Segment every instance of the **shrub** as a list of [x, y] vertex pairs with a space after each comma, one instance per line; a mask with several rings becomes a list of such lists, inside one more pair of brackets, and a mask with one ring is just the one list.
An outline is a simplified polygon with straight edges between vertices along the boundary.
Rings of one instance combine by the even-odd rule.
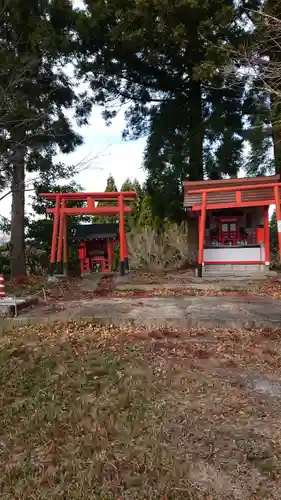
[[278, 236], [276, 217], [276, 213], [275, 210], [271, 217], [270, 224], [270, 250], [271, 256], [270, 267], [273, 269], [279, 270], [281, 267], [280, 259], [279, 255]]
[[134, 229], [127, 235], [127, 241], [130, 259], [130, 264], [131, 268], [140, 269], [145, 269], [151, 271], [161, 271], [183, 267], [189, 261], [187, 231], [187, 225], [183, 223], [180, 225], [174, 224], [170, 224], [160, 233], [155, 230], [150, 228]]

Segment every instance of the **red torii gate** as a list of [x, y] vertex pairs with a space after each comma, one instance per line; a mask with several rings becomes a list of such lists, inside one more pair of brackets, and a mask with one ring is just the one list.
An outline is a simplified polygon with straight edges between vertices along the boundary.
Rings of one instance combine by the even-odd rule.
[[[76, 216], [83, 215], [119, 215], [120, 260], [120, 274], [124, 276], [128, 260], [126, 240], [124, 214], [132, 212], [132, 208], [124, 204], [125, 201], [133, 201], [136, 197], [136, 191], [129, 191], [125, 192], [102, 192], [54, 193], [40, 193], [40, 197], [55, 201], [55, 208], [46, 208], [46, 214], [54, 214], [54, 220], [52, 237], [51, 254], [50, 262], [52, 268], [57, 263], [63, 262], [64, 266], [67, 267], [68, 256], [67, 247], [67, 228], [66, 219], [68, 215]], [[117, 206], [106, 206], [100, 207], [95, 205], [96, 202], [105, 201], [117, 201]], [[81, 201], [87, 204], [83, 207], [67, 207], [67, 201]]]

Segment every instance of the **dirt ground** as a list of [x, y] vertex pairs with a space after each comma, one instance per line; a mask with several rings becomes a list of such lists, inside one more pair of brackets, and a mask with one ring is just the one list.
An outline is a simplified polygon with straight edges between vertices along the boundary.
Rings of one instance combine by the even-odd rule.
[[6, 500], [55, 500], [59, 499], [84, 500], [276, 500], [281, 498], [281, 387], [280, 330], [213, 329], [159, 329], [102, 327], [91, 321], [22, 326], [2, 332], [0, 339], [0, 414], [1, 428], [0, 451], [0, 497]]
[[173, 277], [135, 275], [125, 289], [120, 290], [114, 276], [86, 281], [72, 280], [52, 282], [36, 278], [8, 285], [10, 293], [34, 295], [39, 298], [39, 305], [20, 314], [15, 323], [3, 321], [0, 336], [0, 498], [7, 500], [187, 500], [276, 500], [281, 498], [281, 353], [280, 335], [281, 313], [281, 282], [277, 279], [228, 283], [207, 282], [205, 287], [195, 288], [196, 283], [183, 272]]
[[196, 280], [188, 271], [158, 276], [146, 273], [132, 273], [124, 278], [113, 275], [105, 276], [93, 275], [81, 280], [48, 281], [37, 277], [31, 278], [22, 283], [8, 283], [10, 294], [22, 293], [38, 297], [39, 305], [26, 311], [21, 312], [17, 321], [25, 322], [38, 320], [51, 321], [67, 321], [71, 319], [92, 318], [103, 323], [121, 325], [132, 323], [136, 325], [186, 327], [262, 327], [278, 327], [281, 323], [280, 301], [281, 297], [281, 283], [278, 277], [264, 280], [255, 280], [239, 278], [235, 280]]
[[191, 271], [179, 271], [175, 272], [157, 274], [140, 272], [131, 272], [122, 278], [117, 274], [107, 274], [101, 275], [93, 274], [82, 279], [78, 278], [50, 281], [44, 277], [33, 276], [14, 281], [8, 281], [6, 287], [8, 295], [17, 296], [35, 296], [42, 302], [55, 301], [59, 299], [66, 300], [82, 299], [98, 297], [149, 296], [230, 296], [240, 295], [269, 296], [277, 299], [281, 298], [281, 280], [279, 276], [265, 279], [252, 279], [246, 276], [218, 278], [214, 277], [201, 279], [195, 277]]

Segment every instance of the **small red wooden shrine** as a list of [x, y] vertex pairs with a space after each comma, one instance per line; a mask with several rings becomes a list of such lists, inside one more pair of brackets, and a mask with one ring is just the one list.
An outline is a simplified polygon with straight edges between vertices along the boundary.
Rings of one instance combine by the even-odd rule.
[[280, 257], [281, 259], [281, 240], [280, 175], [249, 178], [228, 179], [222, 180], [188, 181], [184, 182], [184, 204], [188, 217], [198, 220], [198, 273], [201, 277], [204, 266], [225, 265], [232, 266], [233, 270], [239, 266], [256, 266], [260, 268], [269, 266], [270, 258], [270, 241], [268, 209], [270, 205], [275, 205], [278, 230], [278, 238]]
[[[40, 193], [41, 197], [55, 202], [55, 207], [46, 209], [47, 214], [52, 214], [54, 218], [50, 263], [53, 268], [56, 263], [64, 262], [64, 267], [67, 267], [68, 256], [67, 243], [67, 226], [66, 222], [67, 216], [92, 215], [115, 215], [119, 216], [119, 231], [120, 253], [120, 274], [124, 276], [125, 272], [126, 262], [128, 258], [126, 242], [125, 225], [124, 215], [131, 212], [132, 208], [125, 205], [125, 201], [133, 201], [136, 196], [136, 191], [130, 191], [126, 192], [99, 192], [59, 193]], [[95, 203], [109, 200], [117, 203], [116, 206], [99, 206]], [[80, 207], [72, 207], [68, 206], [68, 202], [74, 201], [81, 202], [86, 206]]]
[[[114, 248], [117, 242], [119, 242], [119, 224], [115, 223], [96, 223], [94, 224], [80, 224], [73, 226], [70, 230], [70, 234], [69, 238], [70, 244], [79, 245], [78, 254], [80, 262], [80, 267], [81, 275], [94, 271], [95, 271], [98, 265], [101, 269], [102, 272], [107, 272], [112, 271], [113, 267]], [[125, 259], [124, 257], [125, 270], [128, 269], [128, 263], [126, 260], [127, 248], [125, 244]]]

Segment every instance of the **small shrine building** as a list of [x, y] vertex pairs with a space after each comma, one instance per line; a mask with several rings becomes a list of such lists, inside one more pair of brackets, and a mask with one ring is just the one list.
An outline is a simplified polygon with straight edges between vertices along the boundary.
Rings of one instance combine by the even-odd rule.
[[198, 265], [198, 277], [207, 271], [214, 268], [220, 272], [242, 270], [247, 270], [267, 272], [269, 268], [270, 256], [269, 205], [275, 205], [278, 230], [279, 252], [281, 250], [280, 175], [244, 178], [217, 180], [191, 181], [184, 182], [184, 205], [189, 221], [190, 236], [189, 241], [192, 246], [191, 250], [196, 254]]
[[[122, 277], [129, 268], [125, 223], [125, 215], [132, 211], [132, 206], [124, 203], [134, 201], [136, 197], [136, 191], [106, 192], [102, 193], [96, 192], [40, 193], [41, 197], [47, 199], [54, 206], [46, 208], [46, 213], [53, 215], [53, 226], [50, 261], [50, 273], [63, 264], [64, 273], [67, 274], [68, 268], [68, 243], [79, 245], [78, 253], [80, 262], [81, 275], [94, 271], [98, 265], [102, 272], [108, 272], [112, 270], [114, 249], [114, 245], [118, 242], [120, 263], [119, 267]], [[67, 217], [78, 215], [94, 215], [113, 216], [118, 219], [118, 224], [80, 224], [71, 228], [69, 237], [67, 227]], [[98, 203], [104, 201], [112, 203], [103, 207]], [[78, 201], [81, 206], [72, 206]]]

